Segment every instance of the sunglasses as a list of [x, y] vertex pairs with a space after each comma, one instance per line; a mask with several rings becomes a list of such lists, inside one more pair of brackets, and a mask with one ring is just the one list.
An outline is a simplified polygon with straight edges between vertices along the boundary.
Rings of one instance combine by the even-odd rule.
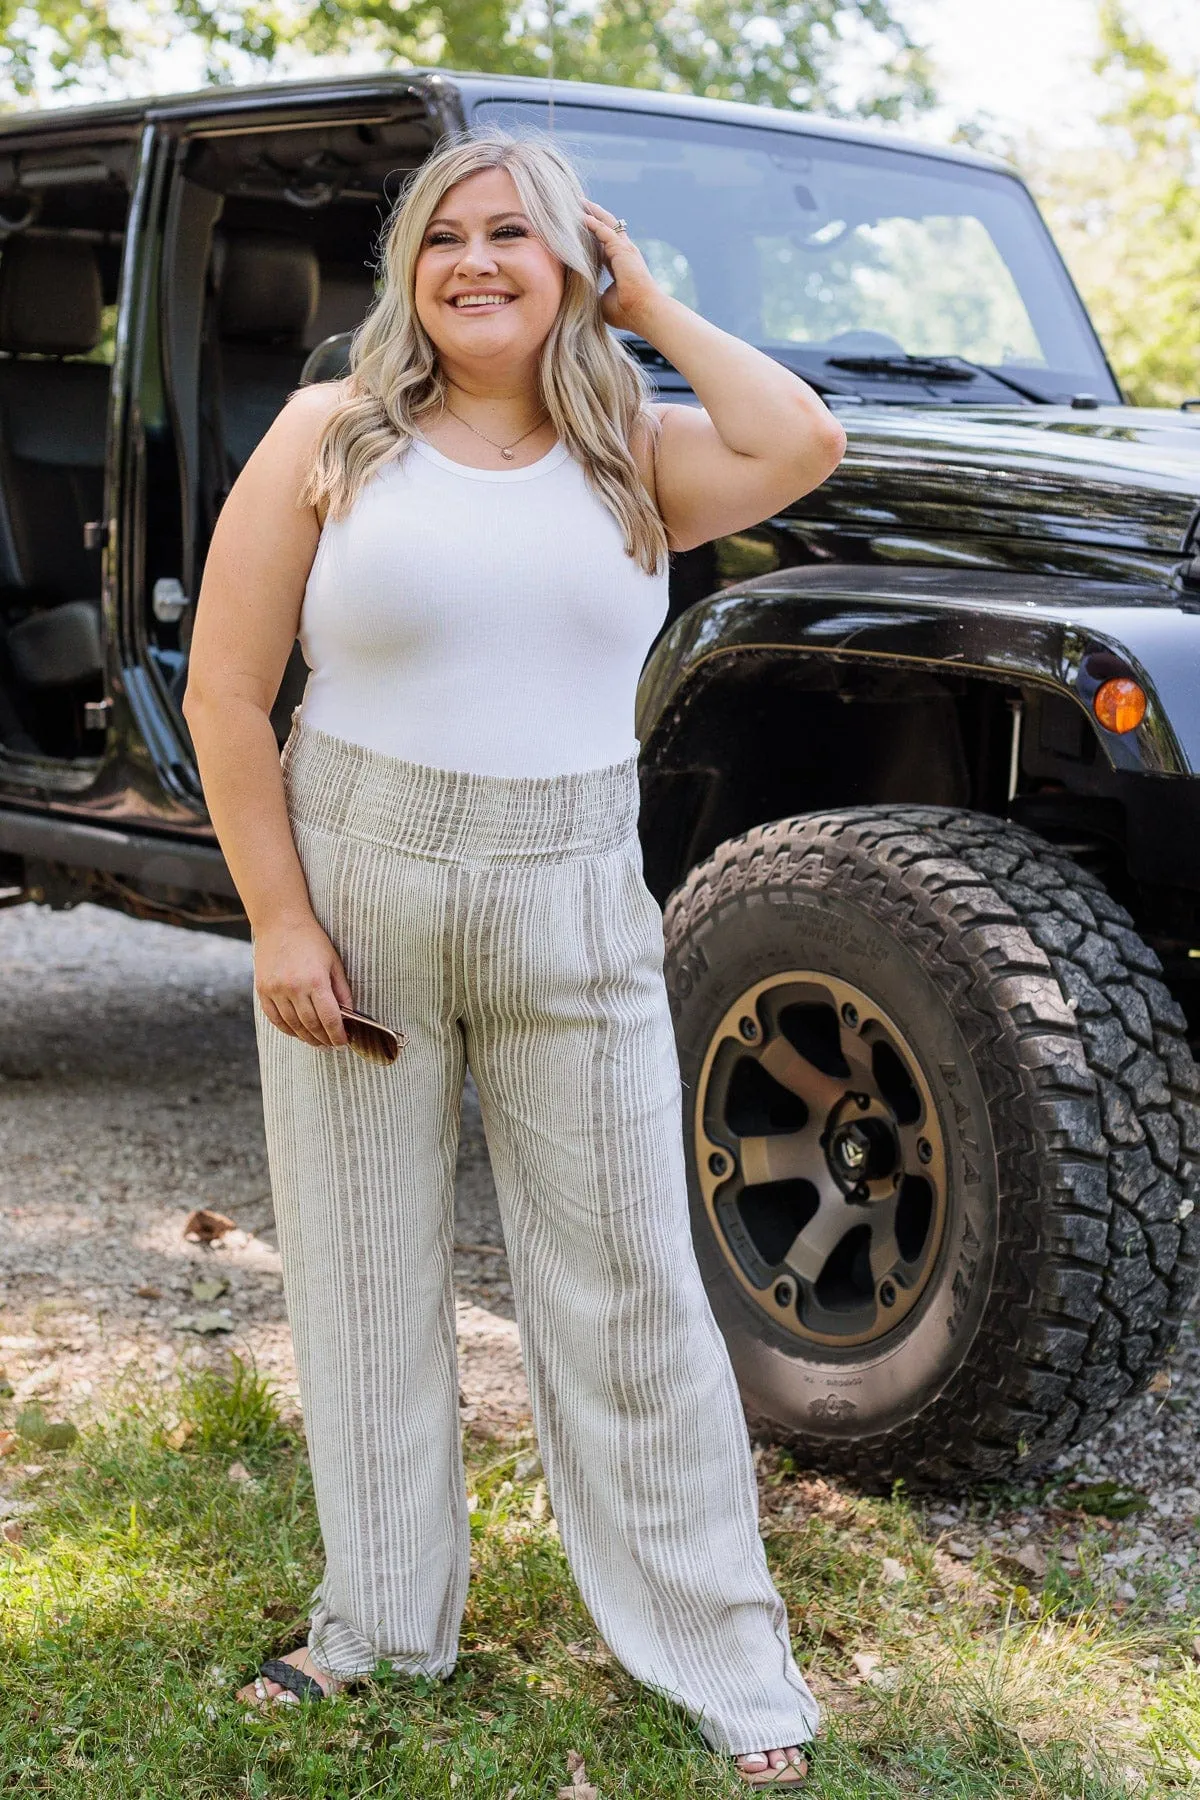
[[379, 1066], [394, 1064], [407, 1041], [405, 1034], [391, 1029], [365, 1015], [343, 1008], [339, 1008], [345, 1027], [348, 1047], [364, 1059]]

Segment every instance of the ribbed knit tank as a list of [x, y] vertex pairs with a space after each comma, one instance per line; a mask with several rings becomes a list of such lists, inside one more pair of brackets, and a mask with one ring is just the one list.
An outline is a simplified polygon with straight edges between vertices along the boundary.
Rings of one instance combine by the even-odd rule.
[[302, 705], [302, 722], [332, 735], [411, 762], [483, 774], [541, 777], [610, 765], [637, 753], [633, 709], [639, 673], [667, 611], [667, 571], [650, 577], [625, 552], [620, 528], [561, 441], [535, 464], [499, 471], [467, 468], [418, 439], [374, 474], [343, 519], [325, 523], [306, 586], [300, 621], [301, 647], [310, 672]]

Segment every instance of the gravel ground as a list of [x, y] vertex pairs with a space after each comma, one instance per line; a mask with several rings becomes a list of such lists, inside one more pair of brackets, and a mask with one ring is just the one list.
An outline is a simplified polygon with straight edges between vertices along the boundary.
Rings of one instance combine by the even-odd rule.
[[[282, 1392], [295, 1396], [295, 1379], [272, 1216], [250, 998], [251, 954], [245, 943], [131, 919], [88, 905], [62, 914], [27, 905], [0, 912], [0, 972], [5, 1000], [0, 1026], [0, 1366], [18, 1401], [37, 1402], [49, 1416], [83, 1417], [113, 1373], [131, 1364], [170, 1379], [179, 1363], [220, 1363], [233, 1348], [270, 1374]], [[463, 1417], [484, 1433], [504, 1434], [528, 1424], [528, 1406], [498, 1214], [474, 1087], [467, 1087], [456, 1193], [456, 1239], [475, 1248], [455, 1256]], [[207, 1247], [184, 1240], [184, 1222], [200, 1206], [235, 1219], [238, 1228]], [[229, 1328], [199, 1333], [187, 1321]]]
[[[295, 1379], [273, 1229], [250, 1001], [251, 951], [242, 943], [132, 920], [88, 905], [61, 915], [26, 905], [0, 912], [0, 964], [5, 1002], [0, 1024], [0, 1369], [18, 1404], [38, 1403], [49, 1418], [84, 1418], [123, 1367], [170, 1380], [181, 1364], [221, 1363], [232, 1348], [249, 1357], [294, 1398]], [[1183, 1615], [1200, 1609], [1200, 1342], [1190, 1329], [1171, 1368], [1094, 1443], [1061, 1458], [1055, 1471], [1073, 1484], [1037, 1504], [1019, 1491], [936, 1505], [926, 1514], [930, 1531], [953, 1558], [1014, 1558], [1036, 1588], [1050, 1550], [1071, 1564], [1081, 1543], [1101, 1586], [1119, 1608], [1132, 1600]], [[467, 1081], [456, 1191], [456, 1277], [463, 1418], [477, 1430], [503, 1438], [529, 1428], [528, 1404], [495, 1197], [474, 1087]], [[238, 1228], [207, 1247], [184, 1240], [184, 1222], [200, 1206], [234, 1218]]]

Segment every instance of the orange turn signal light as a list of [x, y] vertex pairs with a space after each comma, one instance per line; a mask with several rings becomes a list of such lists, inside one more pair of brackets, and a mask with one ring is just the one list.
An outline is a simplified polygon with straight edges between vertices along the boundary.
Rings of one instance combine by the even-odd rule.
[[1093, 699], [1093, 710], [1100, 724], [1112, 732], [1123, 734], [1136, 729], [1143, 721], [1147, 707], [1147, 696], [1138, 683], [1130, 678], [1121, 677], [1107, 680], [1099, 687]]

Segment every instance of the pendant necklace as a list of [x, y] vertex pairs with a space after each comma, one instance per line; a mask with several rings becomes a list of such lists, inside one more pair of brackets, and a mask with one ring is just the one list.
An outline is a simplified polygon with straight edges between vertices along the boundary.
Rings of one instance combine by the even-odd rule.
[[513, 452], [516, 447], [541, 426], [549, 414], [545, 410], [528, 430], [507, 446], [499, 444], [485, 435], [459, 414], [443, 400], [443, 406], [447, 412], [493, 448], [506, 460], [512, 460]]

